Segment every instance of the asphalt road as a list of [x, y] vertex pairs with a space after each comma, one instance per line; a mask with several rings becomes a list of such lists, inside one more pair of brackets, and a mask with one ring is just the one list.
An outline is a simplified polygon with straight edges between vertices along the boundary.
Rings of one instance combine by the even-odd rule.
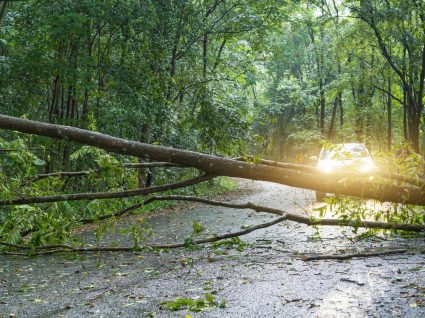
[[[207, 246], [197, 250], [181, 249], [158, 252], [85, 254], [81, 255], [55, 255], [32, 258], [0, 256], [0, 317], [238, 317], [425, 317], [425, 254], [406, 254], [336, 261], [332, 260], [305, 262], [300, 259], [299, 253], [342, 253], [374, 248], [425, 247], [424, 239], [408, 240], [390, 238], [383, 240], [375, 238], [356, 242], [350, 240], [350, 229], [322, 227], [317, 240], [317, 230], [300, 224], [285, 223], [257, 231], [242, 237], [244, 246]], [[154, 232], [154, 242], [180, 242], [192, 234], [192, 220], [198, 221], [211, 233], [223, 233], [237, 231], [250, 225], [271, 220], [273, 216], [261, 213], [200, 205], [192, 205], [150, 213], [146, 218]], [[300, 213], [310, 213], [314, 205], [313, 192], [262, 182], [240, 181], [241, 191], [231, 202], [250, 202]], [[163, 301], [174, 301], [180, 298], [205, 299], [206, 292], [214, 296], [214, 301], [205, 305], [199, 313], [184, 309], [174, 311], [167, 309]], [[129, 244], [129, 239], [112, 233], [104, 239], [104, 243]], [[85, 232], [86, 239], [91, 240], [93, 235]]]

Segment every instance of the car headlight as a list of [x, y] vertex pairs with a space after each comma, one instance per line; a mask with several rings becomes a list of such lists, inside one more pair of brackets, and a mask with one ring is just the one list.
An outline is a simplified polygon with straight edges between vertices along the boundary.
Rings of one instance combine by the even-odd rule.
[[374, 161], [369, 160], [360, 164], [359, 169], [358, 167], [359, 172], [364, 173], [368, 173], [374, 171], [376, 167], [373, 162]]
[[322, 171], [326, 173], [329, 173], [333, 171], [336, 167], [336, 163], [334, 161], [330, 160], [323, 160], [318, 163], [318, 168]]

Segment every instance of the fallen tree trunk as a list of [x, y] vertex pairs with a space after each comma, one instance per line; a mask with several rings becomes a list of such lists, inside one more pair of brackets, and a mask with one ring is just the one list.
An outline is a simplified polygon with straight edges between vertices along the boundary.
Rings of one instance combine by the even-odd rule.
[[373, 182], [351, 178], [345, 178], [330, 176], [323, 174], [261, 164], [250, 164], [232, 159], [228, 159], [195, 152], [156, 145], [152, 145], [110, 136], [73, 127], [51, 124], [18, 118], [4, 115], [0, 115], [0, 128], [76, 142], [101, 148], [105, 150], [121, 154], [134, 156], [151, 160], [168, 162], [187, 167], [193, 167], [204, 171], [210, 175], [236, 177], [257, 180], [269, 181], [296, 187], [331, 193], [335, 193], [398, 203], [425, 205], [425, 191], [417, 187], [402, 186]]
[[[297, 170], [298, 170], [310, 173], [320, 173], [320, 170], [316, 167], [309, 166], [291, 163], [287, 163], [269, 160], [261, 159], [259, 160], [252, 156], [245, 156], [236, 158], [234, 159], [242, 161], [247, 161], [251, 160], [255, 162], [257, 159], [259, 163], [266, 165]], [[373, 174], [389, 180], [403, 182], [423, 189], [425, 189], [425, 180], [409, 177], [395, 173], [390, 173], [383, 171], [377, 171]]]

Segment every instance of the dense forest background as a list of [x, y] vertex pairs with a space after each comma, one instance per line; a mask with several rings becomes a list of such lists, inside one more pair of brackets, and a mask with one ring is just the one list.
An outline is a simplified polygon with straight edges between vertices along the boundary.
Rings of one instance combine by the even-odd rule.
[[[373, 150], [389, 150], [406, 142], [418, 153], [422, 150], [425, 61], [425, 3], [419, 0], [331, 0], [292, 1], [270, 0], [199, 0], [193, 1], [153, 0], [94, 1], [44, 0], [10, 1], [0, 1], [0, 112], [5, 114], [85, 128], [135, 140], [222, 155], [237, 155], [249, 153], [280, 160], [303, 160], [320, 149], [320, 141], [348, 142], [355, 141], [364, 142]], [[46, 162], [45, 171], [73, 169], [70, 156], [76, 150], [75, 145], [35, 138], [45, 146], [41, 155]]]

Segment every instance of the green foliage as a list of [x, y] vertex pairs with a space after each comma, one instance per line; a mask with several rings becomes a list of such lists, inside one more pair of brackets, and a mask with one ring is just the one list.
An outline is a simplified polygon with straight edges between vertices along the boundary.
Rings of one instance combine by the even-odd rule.
[[[18, 179], [32, 176], [36, 173], [38, 169], [46, 164], [46, 162], [38, 157], [29, 149], [28, 145], [31, 138], [25, 138], [16, 134], [12, 140], [8, 141], [0, 138], [1, 164], [1, 178], [11, 180], [12, 182]], [[13, 176], [14, 178], [9, 178], [9, 176]]]
[[193, 248], [195, 247], [195, 243], [193, 237], [188, 237], [184, 240], [184, 244], [185, 248]]
[[[423, 88], [420, 81], [424, 22], [420, 15], [423, 4], [399, 1], [362, 1], [346, 0], [330, 4], [325, 1], [286, 1], [268, 0], [247, 3], [234, 0], [216, 2], [212, 0], [199, 2], [177, 1], [166, 2], [125, 0], [116, 2], [80, 1], [43, 1], [15, 2], [7, 7], [0, 25], [0, 109], [2, 113], [76, 126], [142, 141], [225, 155], [239, 155], [250, 150], [262, 156], [281, 159], [314, 154], [319, 148], [319, 140], [366, 142], [381, 150], [387, 147], [387, 86], [391, 82], [392, 108], [392, 139], [396, 144], [406, 140], [418, 147], [420, 135]], [[76, 167], [67, 157], [76, 147], [65, 142], [58, 143], [42, 140], [47, 149], [39, 164], [44, 161], [54, 170]], [[380, 35], [393, 64], [382, 53], [373, 23]], [[408, 102], [403, 89], [407, 85], [414, 101]], [[323, 113], [319, 106], [324, 101]], [[404, 108], [407, 118], [403, 120]]]
[[143, 217], [139, 217], [136, 223], [128, 227], [121, 230], [121, 234], [126, 234], [130, 237], [133, 242], [133, 245], [134, 249], [140, 249], [141, 246], [142, 248], [143, 243], [147, 241], [151, 236], [152, 238], [153, 233], [151, 228], [144, 225], [144, 219]]
[[[0, 154], [1, 165], [0, 178], [2, 184], [0, 191], [3, 199], [12, 199], [22, 196], [42, 196], [59, 194], [70, 192], [120, 191], [138, 187], [137, 171], [124, 168], [123, 162], [129, 159], [112, 155], [93, 147], [82, 147], [70, 155], [70, 161], [90, 162], [91, 173], [87, 176], [68, 180], [59, 176], [44, 178], [32, 183], [31, 179], [41, 172], [45, 165], [41, 165], [40, 160], [28, 146], [29, 141], [18, 136], [12, 142], [1, 140], [2, 149], [8, 150]], [[31, 245], [38, 246], [49, 244], [74, 243], [73, 229], [79, 226], [78, 220], [82, 218], [91, 218], [96, 222], [95, 235], [98, 245], [105, 234], [114, 232], [118, 225], [118, 220], [114, 218], [100, 222], [99, 217], [116, 212], [141, 200], [137, 198], [111, 200], [93, 200], [88, 202], [69, 201], [31, 205], [21, 205], [0, 207], [0, 240], [15, 244], [21, 243], [25, 235], [25, 242]], [[198, 194], [205, 196], [235, 189], [235, 183], [227, 178], [219, 178], [209, 184], [203, 184], [167, 192], [166, 194], [184, 194], [189, 195]], [[133, 243], [135, 250], [141, 248], [152, 234], [151, 230], [144, 225], [142, 216], [136, 222], [119, 232], [123, 235], [128, 235]], [[155, 183], [163, 184], [194, 177], [197, 171], [189, 169], [177, 171], [171, 171], [167, 169], [157, 169], [155, 175]], [[152, 209], [161, 208], [175, 204], [168, 202], [159, 201], [133, 212], [140, 213]], [[194, 231], [199, 234], [203, 228], [202, 224], [194, 223]]]
[[[370, 148], [383, 150], [407, 140], [418, 154], [421, 134], [421, 116], [412, 104], [423, 105], [423, 101], [415, 101], [416, 96], [423, 96], [423, 87], [418, 87], [420, 70], [425, 70], [425, 64], [419, 59], [422, 55], [424, 20], [419, 18], [424, 5], [399, 1], [346, 1], [332, 3], [319, 1], [293, 2], [289, 10], [290, 19], [283, 19], [280, 28], [266, 35], [264, 42], [270, 47], [270, 52], [262, 66], [266, 70], [261, 77], [257, 75], [257, 97], [254, 109], [253, 130], [257, 140], [254, 150], [277, 160], [293, 160], [301, 154], [307, 157], [318, 153], [320, 140], [327, 139], [333, 142], [365, 142]], [[413, 94], [412, 101], [405, 100], [409, 93], [403, 90], [406, 84]], [[340, 16], [344, 10], [358, 19]], [[387, 115], [389, 103], [391, 107], [391, 116]], [[385, 51], [389, 58], [381, 53]], [[412, 78], [408, 82], [403, 78]]]
[[394, 146], [394, 153], [384, 152], [374, 152], [374, 158], [381, 170], [390, 174], [393, 173], [397, 173], [409, 177], [414, 178], [421, 179], [424, 172], [425, 162], [424, 157], [414, 152], [410, 145], [406, 143]]
[[[404, 205], [393, 203], [392, 204], [386, 203], [372, 202], [346, 197], [329, 197], [325, 199], [326, 204], [314, 210], [319, 212], [320, 217], [324, 217], [328, 214], [341, 220], [346, 224], [352, 227], [354, 234], [358, 234], [359, 226], [362, 221], [377, 221], [395, 224], [425, 224], [425, 219], [422, 208], [410, 205]], [[379, 230], [385, 233], [387, 231], [394, 233], [394, 230]], [[359, 233], [360, 237], [367, 234], [363, 233]]]
[[[72, 125], [148, 142], [154, 141], [187, 149], [233, 154], [243, 151], [249, 138], [250, 102], [245, 91], [248, 75], [256, 73], [251, 46], [266, 51], [261, 42], [262, 33], [279, 19], [277, 13], [282, 5], [271, 0], [263, 1], [261, 6], [255, 3], [245, 4], [234, 0], [216, 3], [212, 1], [196, 2], [179, 1], [167, 2], [126, 0], [117, 2], [69, 1], [61, 0], [54, 3], [47, 1], [31, 1], [8, 6], [0, 26], [0, 111], [13, 115], [28, 114], [31, 118]], [[63, 143], [56, 145], [48, 141], [50, 155], [68, 156]], [[66, 158], [52, 158], [56, 167], [69, 166]], [[206, 32], [205, 53], [201, 43]]]
[[222, 247], [226, 249], [234, 249], [237, 251], [241, 252], [245, 249], [246, 245], [246, 243], [242, 241], [239, 237], [235, 237], [227, 240], [222, 240], [217, 242], [213, 242], [212, 244], [213, 248], [217, 249]]
[[165, 301], [161, 303], [166, 309], [174, 311], [183, 310], [187, 310], [195, 312], [199, 312], [205, 310], [213, 308], [225, 308], [226, 305], [224, 300], [217, 302], [214, 296], [210, 293], [206, 293], [204, 298], [199, 298], [195, 299], [189, 298], [178, 298], [173, 301]]
[[192, 221], [192, 225], [193, 233], [194, 235], [198, 235], [204, 231], [205, 231], [205, 227], [200, 223], [196, 221]]

